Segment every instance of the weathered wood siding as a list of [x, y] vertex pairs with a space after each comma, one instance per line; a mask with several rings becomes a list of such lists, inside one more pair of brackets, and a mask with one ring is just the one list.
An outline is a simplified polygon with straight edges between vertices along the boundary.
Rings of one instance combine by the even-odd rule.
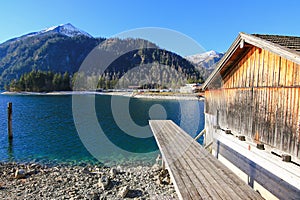
[[[219, 111], [219, 125], [225, 128], [229, 128], [236, 133], [245, 135], [253, 138], [257, 138], [262, 142], [270, 145], [292, 154], [300, 158], [300, 97], [300, 65], [267, 51], [253, 46], [231, 69], [223, 78], [223, 86], [218, 89], [209, 89], [205, 92], [206, 102], [206, 108], [205, 112], [210, 115], [216, 115]], [[210, 123], [208, 119], [205, 123]]]

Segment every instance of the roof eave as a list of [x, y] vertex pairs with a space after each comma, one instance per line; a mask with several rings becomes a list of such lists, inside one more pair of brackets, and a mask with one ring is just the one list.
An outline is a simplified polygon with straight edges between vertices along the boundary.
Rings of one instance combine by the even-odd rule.
[[210, 84], [213, 79], [220, 71], [224, 65], [230, 58], [231, 56], [240, 45], [240, 44], [242, 40], [241, 36], [241, 32], [235, 40], [222, 58], [217, 64], [215, 69], [206, 80], [202, 86], [202, 90], [205, 90], [209, 84]]
[[298, 64], [300, 64], [300, 53], [296, 51], [285, 47], [260, 38], [253, 35], [246, 34], [244, 33], [240, 33], [241, 36], [245, 41], [246, 42], [252, 45], [276, 54], [281, 56], [289, 60]]

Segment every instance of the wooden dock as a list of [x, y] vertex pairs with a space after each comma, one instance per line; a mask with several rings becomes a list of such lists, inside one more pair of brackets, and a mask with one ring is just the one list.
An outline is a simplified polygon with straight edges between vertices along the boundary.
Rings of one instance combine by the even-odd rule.
[[168, 120], [150, 120], [149, 123], [152, 130], [169, 173], [179, 198], [183, 200], [194, 199], [256, 199], [263, 199], [260, 195], [244, 182], [206, 150], [197, 142], [172, 121]]

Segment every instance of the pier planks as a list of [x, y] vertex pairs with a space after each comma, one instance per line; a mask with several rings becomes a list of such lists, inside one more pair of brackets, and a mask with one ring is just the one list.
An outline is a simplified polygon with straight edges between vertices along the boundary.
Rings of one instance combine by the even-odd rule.
[[249, 186], [237, 177], [235, 174], [222, 164], [212, 155], [208, 152], [198, 143], [173, 122], [169, 120], [150, 120], [149, 123], [156, 140], [173, 182], [177, 193], [180, 199], [188, 200], [189, 199], [264, 199]]

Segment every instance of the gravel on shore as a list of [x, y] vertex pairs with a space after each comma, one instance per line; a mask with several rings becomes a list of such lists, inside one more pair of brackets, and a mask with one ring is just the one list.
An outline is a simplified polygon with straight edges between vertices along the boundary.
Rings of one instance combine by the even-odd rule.
[[77, 199], [159, 199], [178, 199], [173, 185], [167, 172], [161, 169], [160, 165], [156, 164], [153, 166], [138, 166], [134, 167], [128, 166], [121, 166], [109, 167], [93, 165], [61, 165], [49, 166], [36, 163], [31, 163], [23, 164], [11, 162], [0, 163], [0, 199]]

